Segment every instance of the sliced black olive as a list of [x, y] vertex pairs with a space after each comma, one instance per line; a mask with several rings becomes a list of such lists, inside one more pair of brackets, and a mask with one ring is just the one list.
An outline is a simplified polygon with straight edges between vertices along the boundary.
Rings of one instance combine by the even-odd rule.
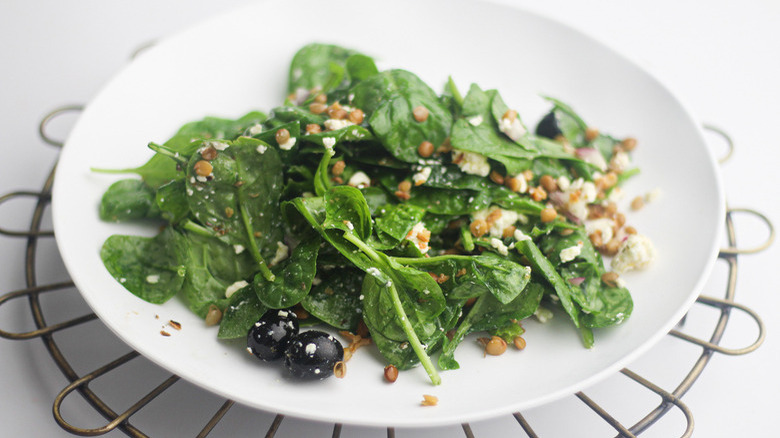
[[275, 309], [271, 309], [264, 314], [249, 330], [247, 338], [247, 350], [262, 360], [267, 361], [273, 361], [281, 358], [293, 337], [299, 333], [299, 326], [298, 319], [294, 312], [289, 310]]
[[343, 347], [339, 341], [327, 333], [315, 330], [309, 330], [298, 334], [292, 340], [285, 354], [285, 365], [293, 376], [304, 379], [323, 379], [332, 375], [335, 364], [343, 359]]
[[550, 111], [548, 114], [541, 119], [536, 128], [536, 135], [547, 138], [551, 139], [555, 139], [557, 136], [563, 134], [559, 127], [556, 116], [554, 111]]

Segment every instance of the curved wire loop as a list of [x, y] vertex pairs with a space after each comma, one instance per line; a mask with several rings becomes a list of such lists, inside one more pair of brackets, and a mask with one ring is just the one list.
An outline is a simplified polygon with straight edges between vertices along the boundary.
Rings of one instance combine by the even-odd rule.
[[[96, 315], [93, 313], [56, 324], [44, 326], [32, 331], [24, 332], [11, 332], [0, 329], [0, 337], [15, 340], [25, 340], [45, 336], [96, 319]], [[34, 294], [63, 290], [74, 286], [72, 281], [32, 287], [16, 291], [10, 292], [0, 297], [0, 307], [14, 299], [24, 297], [28, 297]]]
[[64, 140], [55, 140], [46, 133], [46, 128], [51, 121], [57, 117], [65, 113], [72, 112], [82, 111], [85, 106], [76, 104], [77, 105], [68, 105], [57, 108], [45, 115], [39, 125], [39, 134], [43, 141], [53, 146], [60, 148], [64, 145]]
[[[4, 204], [5, 202], [25, 197], [37, 198], [39, 202], [50, 202], [50, 193], [46, 192], [15, 191], [17, 192], [8, 193], [0, 197], [0, 204]], [[11, 237], [50, 237], [54, 235], [54, 231], [47, 230], [43, 231], [39, 230], [34, 230], [20, 231], [10, 230], [0, 227], [0, 234]]]
[[703, 124], [703, 128], [720, 136], [724, 139], [728, 148], [726, 154], [718, 159], [718, 163], [722, 164], [728, 161], [731, 157], [734, 151], [734, 143], [730, 136], [725, 132], [719, 128], [715, 126], [707, 124]]
[[771, 246], [775, 238], [775, 232], [774, 227], [770, 219], [763, 214], [755, 210], [746, 208], [728, 208], [727, 215], [730, 216], [736, 213], [747, 213], [755, 216], [765, 223], [768, 229], [768, 237], [763, 243], [751, 248], [743, 249], [733, 246], [721, 249], [720, 251], [721, 255], [753, 254], [763, 251]]
[[751, 309], [743, 305], [731, 301], [702, 295], [698, 297], [697, 302], [714, 307], [720, 308], [723, 311], [729, 312], [733, 309], [739, 310], [747, 314], [757, 324], [759, 333], [755, 341], [746, 347], [740, 348], [725, 348], [715, 343], [703, 340], [689, 335], [676, 330], [672, 330], [668, 333], [673, 336], [687, 341], [700, 346], [708, 350], [728, 355], [743, 355], [754, 351], [761, 346], [765, 339], [766, 335], [765, 325], [759, 315]]

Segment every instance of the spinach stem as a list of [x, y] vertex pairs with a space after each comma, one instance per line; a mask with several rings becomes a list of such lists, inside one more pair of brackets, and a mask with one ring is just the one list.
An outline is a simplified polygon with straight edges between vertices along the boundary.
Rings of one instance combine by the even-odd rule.
[[464, 100], [463, 96], [461, 94], [457, 88], [451, 76], [450, 76], [447, 83], [447, 87], [456, 103], [457, 103], [458, 107], [462, 108]]
[[196, 223], [191, 220], [186, 220], [182, 225], [184, 229], [198, 235], [205, 237], [216, 237], [216, 235], [208, 229]]
[[272, 282], [275, 280], [275, 276], [269, 268], [261, 254], [253, 233], [253, 228], [250, 221], [248, 212], [246, 210], [245, 204], [243, 201], [243, 193], [239, 190], [238, 194], [239, 196], [239, 202], [238, 204], [241, 217], [247, 234], [248, 242], [250, 246], [250, 252], [257, 263], [259, 270], [267, 281]]
[[438, 386], [441, 382], [441, 379], [431, 359], [426, 352], [407, 316], [395, 285], [397, 283], [397, 279], [392, 270], [387, 268], [385, 263], [376, 252], [351, 232], [345, 230], [344, 238], [356, 246], [380, 266], [385, 273], [392, 279], [389, 286], [389, 291], [393, 306], [408, 340], [413, 350], [417, 356], [433, 384]]
[[156, 152], [169, 157], [178, 163], [182, 165], [186, 165], [188, 163], [188, 159], [182, 156], [177, 152], [172, 150], [168, 147], [151, 142], [148, 145], [149, 148]]

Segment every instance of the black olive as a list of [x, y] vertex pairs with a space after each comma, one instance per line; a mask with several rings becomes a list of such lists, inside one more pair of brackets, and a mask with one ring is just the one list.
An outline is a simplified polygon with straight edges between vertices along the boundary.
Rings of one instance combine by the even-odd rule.
[[285, 365], [293, 376], [304, 379], [323, 379], [332, 375], [335, 364], [343, 359], [343, 347], [339, 341], [327, 333], [315, 330], [311, 330], [300, 333], [293, 338], [285, 354]]
[[557, 136], [563, 134], [559, 127], [555, 113], [554, 109], [541, 119], [536, 128], [536, 135], [547, 138], [551, 139], [555, 139]]
[[289, 310], [277, 309], [271, 309], [264, 314], [249, 330], [247, 338], [247, 350], [262, 360], [267, 361], [273, 361], [281, 358], [293, 337], [298, 334], [299, 330], [298, 319], [294, 312]]

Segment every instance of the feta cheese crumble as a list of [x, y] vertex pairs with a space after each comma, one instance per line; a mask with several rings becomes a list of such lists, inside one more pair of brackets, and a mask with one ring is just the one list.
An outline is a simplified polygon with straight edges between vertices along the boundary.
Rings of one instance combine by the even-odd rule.
[[155, 284], [159, 282], [160, 278], [160, 276], [158, 275], [148, 275], [146, 278], [146, 282], [150, 284]]
[[499, 130], [510, 138], [514, 141], [518, 140], [527, 132], [525, 128], [518, 117], [511, 118], [509, 117], [505, 117], [500, 119], [498, 125]]
[[453, 149], [453, 156], [456, 157], [452, 162], [456, 162], [459, 167], [464, 173], [476, 175], [485, 177], [489, 174], [491, 169], [487, 157], [481, 154]]
[[294, 137], [290, 137], [285, 143], [279, 144], [280, 149], [285, 150], [290, 150], [296, 143], [297, 139]]
[[577, 245], [572, 246], [564, 249], [560, 251], [559, 256], [562, 263], [568, 262], [572, 260], [581, 254], [581, 251], [583, 247], [583, 243], [578, 241]]
[[347, 119], [328, 119], [323, 122], [323, 124], [327, 130], [337, 130], [355, 124]]
[[256, 151], [260, 154], [264, 154], [267, 149], [267, 146], [263, 145], [258, 145], [256, 149]]
[[472, 213], [472, 221], [475, 220], [481, 219], [486, 221], [490, 227], [488, 232], [491, 237], [502, 237], [504, 230], [521, 220], [521, 215], [515, 211], [502, 209], [497, 206], [492, 206]]
[[490, 243], [493, 248], [497, 250], [499, 254], [506, 256], [508, 255], [508, 248], [500, 239], [493, 237], [495, 238], [491, 238]]
[[361, 171], [357, 171], [359, 172], [355, 172], [349, 180], [348, 185], [358, 188], [364, 188], [370, 186], [370, 179], [368, 175]]
[[225, 295], [226, 298], [229, 298], [238, 291], [249, 285], [246, 281], [242, 280], [238, 281], [237, 281], [226, 288]]
[[274, 266], [288, 257], [289, 247], [279, 240], [277, 243], [277, 249], [273, 259], [269, 262], [269, 266]]
[[652, 242], [648, 237], [638, 234], [633, 234], [628, 236], [626, 240], [623, 241], [611, 263], [614, 272], [621, 273], [634, 269], [641, 269], [646, 267], [656, 258], [656, 251]]
[[483, 119], [481, 115], [478, 115], [473, 117], [468, 120], [471, 125], [477, 127], [475, 126], [479, 126], [483, 121]]
[[425, 228], [425, 224], [422, 222], [417, 222], [409, 232], [405, 238], [411, 242], [424, 254], [428, 252], [430, 248], [429, 249], [428, 243], [430, 239], [430, 231]]
[[416, 173], [411, 177], [414, 183], [416, 187], [423, 184], [427, 181], [430, 176], [432, 171], [431, 167], [423, 167]]
[[241, 254], [245, 249], [244, 245], [237, 244], [233, 245], [233, 246], [235, 254]]

